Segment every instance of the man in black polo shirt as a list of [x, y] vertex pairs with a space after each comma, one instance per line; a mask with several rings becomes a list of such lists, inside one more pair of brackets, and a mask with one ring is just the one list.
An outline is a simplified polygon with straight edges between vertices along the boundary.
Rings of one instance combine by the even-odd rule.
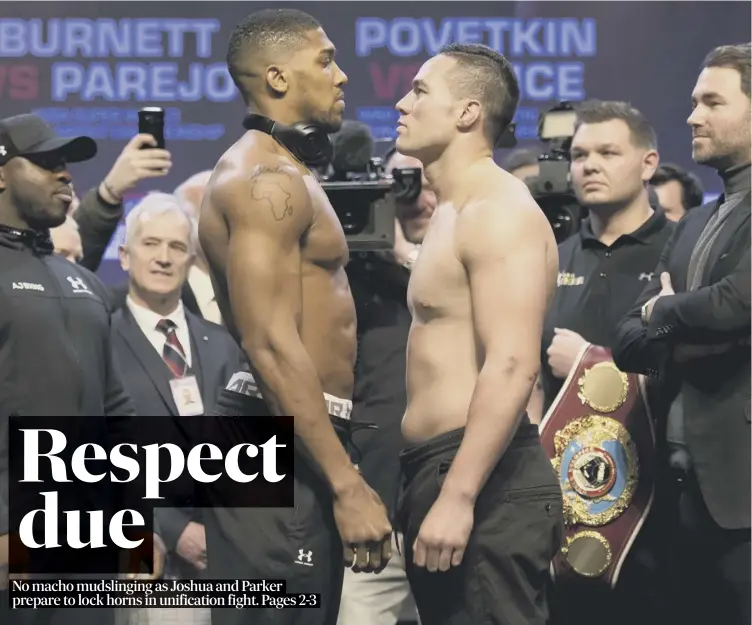
[[[405, 447], [400, 427], [407, 403], [405, 380], [406, 348], [411, 322], [406, 293], [411, 268], [416, 259], [436, 204], [436, 198], [424, 176], [418, 197], [397, 202], [397, 216], [394, 248], [390, 253], [367, 254], [365, 258], [354, 257], [347, 268], [357, 312], [358, 330], [358, 356], [355, 373], [352, 421], [376, 423], [378, 429], [355, 434], [354, 438], [361, 453], [359, 468], [367, 482], [378, 494], [393, 518], [396, 504], [400, 475], [399, 453]], [[345, 573], [338, 625], [395, 625], [401, 614], [416, 614], [405, 572], [402, 545], [398, 551], [394, 544], [392, 558], [384, 571], [376, 575], [353, 574], [348, 569]], [[409, 168], [422, 168], [421, 163], [416, 159], [393, 152], [385, 158], [385, 171]]]
[[[557, 292], [544, 324], [541, 370], [530, 407], [531, 419], [539, 420], [549, 410], [585, 342], [609, 348], [614, 340], [617, 324], [649, 282], [659, 280], [653, 272], [660, 254], [674, 227], [659, 206], [650, 206], [648, 184], [658, 166], [657, 140], [653, 128], [640, 112], [621, 102], [587, 102], [579, 109], [571, 149], [571, 177], [578, 201], [589, 210], [589, 216], [583, 223], [579, 233], [564, 241], [559, 247], [559, 275]], [[636, 546], [630, 554], [614, 593], [598, 593], [558, 584], [551, 600], [552, 625], [600, 623], [634, 625], [640, 613], [642, 623], [660, 613], [658, 585], [653, 583], [656, 568], [637, 561], [644, 555]], [[645, 542], [640, 533], [637, 544]]]
[[571, 173], [573, 186], [580, 204], [588, 209], [590, 215], [583, 223], [579, 233], [560, 243], [558, 289], [546, 319], [543, 333], [541, 371], [530, 409], [532, 418], [539, 421], [552, 404], [584, 343], [610, 347], [618, 323], [648, 283], [659, 278], [652, 273], [662, 249], [674, 229], [661, 208], [651, 206], [648, 195], [648, 183], [658, 166], [657, 140], [653, 129], [642, 114], [624, 102], [585, 102], [579, 109], [571, 150]]

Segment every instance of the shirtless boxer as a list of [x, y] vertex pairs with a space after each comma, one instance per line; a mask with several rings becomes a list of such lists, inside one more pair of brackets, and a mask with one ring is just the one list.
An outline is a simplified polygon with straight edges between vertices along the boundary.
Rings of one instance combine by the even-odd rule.
[[407, 349], [408, 404], [401, 428], [408, 444], [401, 456], [404, 484], [398, 520], [404, 535], [408, 575], [423, 625], [542, 625], [548, 618], [545, 597], [549, 565], [562, 539], [562, 495], [554, 471], [524, 410], [539, 368], [539, 346], [544, 315], [555, 289], [558, 264], [556, 241], [548, 222], [522, 182], [496, 166], [492, 158], [494, 143], [514, 117], [520, 91], [512, 67], [501, 55], [482, 45], [452, 45], [424, 64], [414, 79], [413, 89], [396, 105], [399, 112], [397, 150], [423, 161], [426, 177], [437, 194], [437, 206], [412, 273], [407, 295], [413, 318]]
[[[245, 133], [219, 160], [206, 189], [200, 216], [200, 243], [207, 259], [220, 310], [229, 330], [252, 362], [253, 377], [239, 372], [224, 391], [215, 414], [260, 418], [273, 415], [293, 415], [296, 436], [295, 509], [214, 509], [206, 525], [209, 574], [212, 578], [286, 579], [288, 593], [321, 593], [321, 609], [279, 610], [223, 610], [212, 615], [213, 623], [335, 624], [345, 564], [367, 572], [384, 567], [390, 556], [390, 526], [383, 503], [361, 477], [336, 432], [348, 423], [356, 346], [356, 321], [353, 301], [344, 268], [349, 254], [343, 229], [324, 192], [287, 138], [278, 140], [258, 129]], [[271, 9], [254, 13], [236, 28], [229, 41], [228, 68], [250, 111], [280, 124], [316, 124], [328, 134], [340, 128], [343, 112], [342, 88], [347, 79], [334, 60], [334, 47], [314, 18], [300, 11]]]

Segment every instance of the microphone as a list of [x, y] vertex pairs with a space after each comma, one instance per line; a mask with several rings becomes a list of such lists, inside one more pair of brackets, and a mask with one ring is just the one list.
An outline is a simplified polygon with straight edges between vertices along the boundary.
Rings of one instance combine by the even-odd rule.
[[335, 178], [342, 179], [349, 179], [348, 174], [367, 174], [374, 152], [375, 142], [368, 125], [361, 122], [345, 120], [340, 130], [331, 137], [333, 149], [333, 155], [331, 163]]

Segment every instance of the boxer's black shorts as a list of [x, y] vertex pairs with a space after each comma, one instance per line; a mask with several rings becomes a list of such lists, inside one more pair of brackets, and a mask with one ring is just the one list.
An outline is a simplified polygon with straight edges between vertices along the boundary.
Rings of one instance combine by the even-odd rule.
[[445, 478], [462, 440], [464, 429], [455, 430], [402, 451], [401, 462], [404, 481], [398, 513], [398, 523], [403, 534], [407, 574], [423, 625], [545, 625], [547, 618], [546, 589], [549, 583], [549, 565], [563, 538], [562, 494], [551, 464], [539, 442], [537, 427], [525, 417], [515, 437], [492, 472], [474, 506], [474, 525], [461, 565], [446, 572], [430, 572], [413, 564], [413, 546], [425, 517], [438, 497]]
[[[296, 452], [294, 483], [295, 508], [214, 508], [206, 511], [205, 520], [207, 543], [208, 577], [212, 579], [250, 579], [287, 580], [287, 594], [305, 595], [320, 594], [320, 608], [247, 609], [212, 608], [212, 625], [336, 625], [344, 572], [342, 543], [334, 519], [331, 493], [320, 476], [313, 471], [309, 462]], [[211, 415], [246, 418], [273, 418], [262, 399], [225, 389]]]

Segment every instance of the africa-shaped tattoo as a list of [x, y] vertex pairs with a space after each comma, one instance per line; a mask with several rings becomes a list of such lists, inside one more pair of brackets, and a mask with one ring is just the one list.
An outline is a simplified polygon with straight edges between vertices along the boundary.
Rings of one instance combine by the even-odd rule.
[[266, 169], [260, 171], [254, 176], [255, 180], [252, 185], [251, 191], [251, 195], [254, 200], [267, 203], [276, 221], [280, 221], [293, 214], [293, 207], [290, 201], [291, 197], [291, 193], [286, 190], [286, 184], [289, 180], [289, 175], [285, 172], [278, 170], [271, 170]]

